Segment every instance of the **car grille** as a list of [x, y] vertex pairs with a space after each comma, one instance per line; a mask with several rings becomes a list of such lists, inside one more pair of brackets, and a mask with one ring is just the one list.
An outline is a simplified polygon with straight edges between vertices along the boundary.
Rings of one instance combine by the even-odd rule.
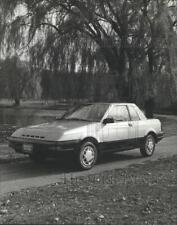
[[40, 139], [45, 139], [45, 137], [44, 136], [30, 135], [26, 134], [28, 135], [23, 134], [22, 136], [23, 138], [27, 138]]

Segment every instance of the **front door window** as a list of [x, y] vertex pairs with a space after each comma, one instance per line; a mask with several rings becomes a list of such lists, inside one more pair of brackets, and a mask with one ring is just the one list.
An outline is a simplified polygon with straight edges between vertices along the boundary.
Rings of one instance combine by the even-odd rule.
[[102, 129], [102, 134], [103, 142], [120, 141], [125, 140], [129, 138], [129, 122], [130, 120], [128, 111], [126, 106], [114, 106], [110, 108], [110, 109], [107, 116], [108, 118], [112, 118], [114, 119], [114, 123], [106, 124]]
[[115, 122], [119, 122], [128, 121], [130, 120], [128, 111], [126, 106], [114, 106], [110, 111], [108, 114], [108, 118], [109, 117], [113, 118]]

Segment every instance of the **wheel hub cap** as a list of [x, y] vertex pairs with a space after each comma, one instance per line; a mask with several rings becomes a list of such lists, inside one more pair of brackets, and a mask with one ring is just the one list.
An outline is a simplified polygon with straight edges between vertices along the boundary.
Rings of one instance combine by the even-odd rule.
[[83, 156], [83, 163], [86, 165], [91, 165], [93, 163], [94, 159], [94, 151], [92, 147], [87, 147], [84, 149]]
[[147, 142], [147, 149], [150, 154], [153, 150], [154, 148], [154, 143], [152, 139], [148, 139]]

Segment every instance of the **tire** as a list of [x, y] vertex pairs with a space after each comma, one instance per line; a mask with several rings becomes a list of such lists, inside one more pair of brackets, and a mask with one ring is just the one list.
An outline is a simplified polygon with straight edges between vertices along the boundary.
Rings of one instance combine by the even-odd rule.
[[46, 157], [46, 155], [38, 152], [39, 153], [34, 153], [29, 155], [30, 159], [35, 162], [37, 163], [41, 163], [45, 161]]
[[140, 148], [140, 153], [141, 153], [143, 157], [148, 157], [152, 156], [155, 150], [155, 139], [153, 135], [149, 134], [146, 138], [143, 145], [144, 145], [144, 146]]
[[98, 155], [98, 151], [94, 143], [90, 142], [91, 141], [88, 141], [84, 142], [81, 146], [78, 154], [77, 155], [77, 161], [80, 168], [80, 169], [87, 170], [91, 169], [94, 166], [97, 161]]

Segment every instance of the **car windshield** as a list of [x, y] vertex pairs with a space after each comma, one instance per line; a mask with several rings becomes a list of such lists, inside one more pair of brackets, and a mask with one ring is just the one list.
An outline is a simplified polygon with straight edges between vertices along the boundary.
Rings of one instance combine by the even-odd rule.
[[73, 112], [64, 116], [64, 119], [71, 120], [77, 120], [95, 122], [99, 122], [101, 120], [109, 106], [109, 104], [104, 104], [98, 103], [100, 104], [95, 104], [83, 105], [78, 108]]

